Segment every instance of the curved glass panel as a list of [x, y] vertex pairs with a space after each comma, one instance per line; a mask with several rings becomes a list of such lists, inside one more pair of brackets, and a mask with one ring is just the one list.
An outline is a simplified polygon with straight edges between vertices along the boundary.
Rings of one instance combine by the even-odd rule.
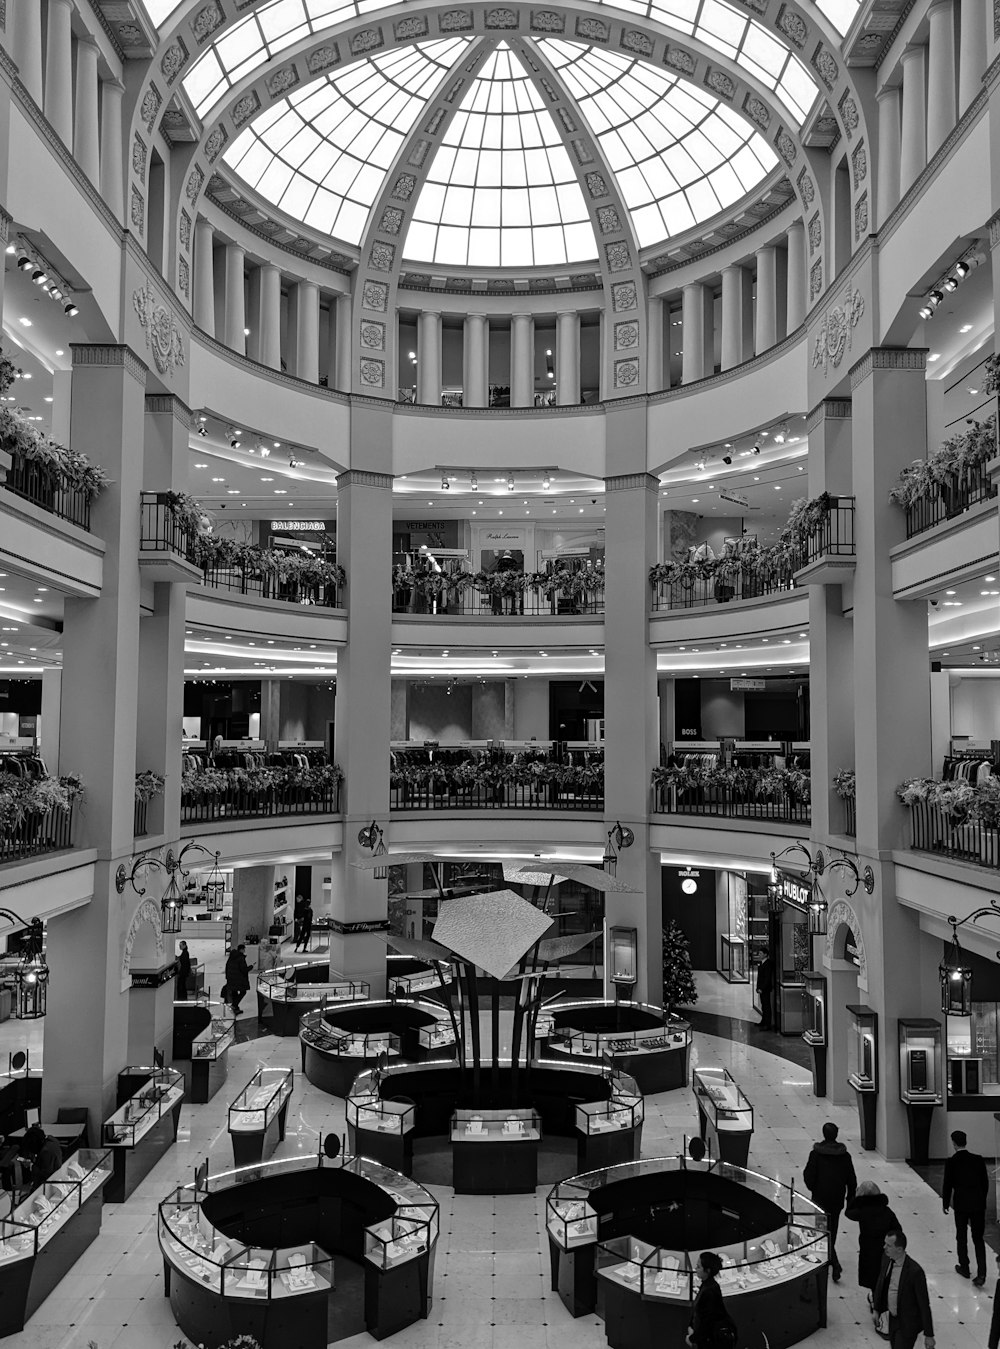
[[504, 42], [491, 54], [469, 88], [444, 135], [414, 209], [403, 252], [408, 260], [476, 266], [558, 265], [598, 258], [598, 251], [583, 195], [560, 133], [523, 66]]
[[763, 180], [778, 162], [769, 145], [740, 118], [707, 91], [622, 55], [559, 40], [541, 39], [538, 45], [565, 83], [595, 133], [629, 208], [640, 247], [650, 246], [691, 227], [730, 206]]
[[244, 130], [225, 154], [225, 161], [248, 185], [292, 217], [350, 244], [359, 244], [368, 214], [394, 159], [433, 90], [469, 44], [469, 39], [458, 38], [399, 49], [355, 63], [343, 72], [312, 83], [274, 105]]

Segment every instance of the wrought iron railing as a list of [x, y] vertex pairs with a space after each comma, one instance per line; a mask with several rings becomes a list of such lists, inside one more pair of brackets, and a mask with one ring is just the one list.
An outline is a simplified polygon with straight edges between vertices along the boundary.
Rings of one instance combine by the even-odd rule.
[[295, 604], [335, 608], [343, 608], [343, 588], [334, 582], [311, 583], [300, 580], [282, 580], [277, 575], [255, 572], [240, 568], [210, 565], [202, 565], [203, 585], [245, 595]]
[[134, 804], [134, 827], [133, 831], [135, 837], [145, 836], [148, 831], [147, 826], [148, 804], [149, 804], [148, 800], [136, 800]]
[[67, 808], [53, 807], [42, 814], [29, 816], [20, 823], [0, 831], [0, 863], [20, 860], [55, 851], [72, 848], [72, 821], [73, 811], [72, 803]]
[[713, 574], [702, 577], [688, 575], [685, 580], [652, 581], [652, 607], [654, 611], [675, 610], [756, 598], [788, 591], [795, 588], [794, 571], [805, 562], [801, 559], [772, 566], [762, 566], [749, 563], [734, 563], [719, 567]]
[[654, 811], [662, 813], [806, 824], [811, 823], [810, 803], [784, 793], [760, 797], [723, 786], [677, 788], [670, 785], [654, 784]]
[[168, 493], [142, 492], [141, 497], [141, 519], [140, 552], [173, 552], [191, 562], [195, 562], [194, 551], [194, 538], [185, 523], [175, 511]]
[[446, 783], [443, 779], [438, 782], [430, 781], [414, 784], [393, 784], [390, 788], [390, 811], [495, 810], [514, 810], [576, 812], [602, 812], [604, 805], [604, 784], [568, 789], [553, 783], [532, 784], [518, 783], [457, 785]]
[[470, 616], [476, 617], [496, 616], [538, 617], [599, 615], [604, 613], [604, 586], [598, 585], [573, 593], [557, 589], [547, 593], [544, 587], [527, 587], [514, 593], [492, 595], [481, 592], [471, 585], [453, 587], [444, 585], [439, 596], [429, 596], [417, 586], [397, 585], [393, 592], [393, 612], [399, 614], [407, 613]]
[[856, 837], [856, 797], [843, 798], [844, 814], [844, 831], [846, 836], [852, 837]]
[[71, 485], [57, 467], [27, 458], [14, 450], [12, 454], [12, 462], [3, 485], [7, 490], [48, 512], [84, 530], [89, 531], [91, 498], [85, 491]]
[[181, 824], [208, 823], [224, 820], [302, 815], [337, 814], [340, 810], [340, 789], [338, 784], [319, 792], [287, 786], [258, 790], [246, 790], [233, 787], [216, 794], [183, 793], [181, 806]]
[[853, 557], [855, 553], [855, 496], [830, 497], [830, 507], [812, 528], [807, 536], [800, 565], [804, 566], [825, 557]]
[[944, 521], [957, 517], [978, 503], [997, 497], [997, 484], [991, 480], [985, 461], [967, 467], [959, 474], [952, 474], [947, 481], [940, 483], [932, 494], [923, 496], [906, 508], [906, 537], [910, 539]]
[[1000, 831], [986, 827], [978, 820], [969, 821], [947, 813], [928, 801], [917, 801], [910, 807], [912, 839], [911, 847], [915, 850], [938, 854], [1000, 870]]

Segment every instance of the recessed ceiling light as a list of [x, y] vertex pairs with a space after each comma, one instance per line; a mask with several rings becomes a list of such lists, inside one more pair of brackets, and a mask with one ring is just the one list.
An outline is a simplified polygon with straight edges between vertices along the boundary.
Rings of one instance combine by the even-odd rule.
[[986, 582], [992, 583], [996, 581], [996, 577], [988, 575], [984, 578]]
[[23, 316], [19, 317], [19, 323], [23, 326], [27, 328], [33, 326], [31, 320]]
[[968, 332], [972, 330], [973, 325], [968, 323], [959, 327], [959, 332], [963, 334]]
[[222, 477], [213, 477], [211, 481], [214, 483], [222, 483], [226, 480]]
[[283, 495], [287, 494], [287, 489], [274, 489], [274, 494]]
[[932, 353], [927, 357], [928, 363], [936, 362], [941, 358], [941, 353]]
[[946, 590], [946, 595], [950, 596], [954, 596], [957, 592], [953, 590]]

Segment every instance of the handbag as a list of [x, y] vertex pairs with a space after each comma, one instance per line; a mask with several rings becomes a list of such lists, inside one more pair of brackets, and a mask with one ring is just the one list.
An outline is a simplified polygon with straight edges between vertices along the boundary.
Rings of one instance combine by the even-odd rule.
[[874, 1328], [877, 1335], [882, 1339], [889, 1340], [890, 1336], [889, 1327], [889, 1314], [887, 1309], [877, 1313], [874, 1306], [873, 1297], [871, 1292], [868, 1293], [868, 1304], [872, 1316]]

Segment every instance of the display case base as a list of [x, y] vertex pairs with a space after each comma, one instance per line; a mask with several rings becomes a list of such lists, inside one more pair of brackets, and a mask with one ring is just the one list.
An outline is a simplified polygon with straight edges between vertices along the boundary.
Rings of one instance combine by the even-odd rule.
[[433, 1267], [433, 1251], [428, 1260], [409, 1261], [395, 1268], [379, 1270], [369, 1262], [365, 1262], [365, 1322], [368, 1332], [377, 1340], [381, 1340], [428, 1316], [432, 1305]]
[[228, 1073], [228, 1048], [215, 1059], [193, 1059], [188, 1063], [183, 1062], [178, 1065], [184, 1073], [185, 1081], [185, 1096], [192, 1104], [204, 1104], [211, 1100], [224, 1084]]
[[876, 1146], [876, 1098], [877, 1094], [873, 1091], [860, 1091], [855, 1088], [856, 1102], [858, 1111], [860, 1127], [860, 1142], [862, 1150], [874, 1150]]
[[357, 1128], [348, 1124], [348, 1147], [351, 1154], [364, 1156], [388, 1166], [408, 1176], [412, 1176], [413, 1166], [413, 1130], [401, 1135], [384, 1131]]
[[280, 1142], [284, 1141], [289, 1097], [285, 1101], [266, 1129], [258, 1131], [241, 1130], [231, 1131], [230, 1135], [233, 1147], [234, 1163], [237, 1167], [251, 1165], [268, 1160], [273, 1154]]
[[157, 1122], [135, 1147], [115, 1146], [109, 1149], [113, 1153], [114, 1170], [104, 1189], [104, 1200], [109, 1203], [123, 1203], [175, 1142], [182, 1103], [178, 1103]]
[[731, 1130], [717, 1131], [711, 1127], [708, 1117], [699, 1106], [699, 1133], [703, 1141], [707, 1141], [711, 1133], [715, 1153], [720, 1159], [741, 1168], [747, 1165], [752, 1134], [751, 1130], [729, 1131]]
[[457, 1194], [520, 1194], [533, 1192], [537, 1186], [538, 1140], [523, 1139], [509, 1141], [501, 1140], [494, 1141], [452, 1141], [453, 1186]]
[[581, 1173], [638, 1160], [640, 1155], [642, 1126], [585, 1135], [579, 1132], [577, 1140], [577, 1169]]
[[248, 1335], [263, 1349], [288, 1349], [291, 1345], [304, 1349], [326, 1349], [329, 1293], [325, 1290], [312, 1294], [302, 1294], [269, 1303], [256, 1303], [244, 1297], [224, 1298], [199, 1281], [188, 1278], [164, 1263], [165, 1292], [169, 1299], [172, 1314], [180, 1330], [203, 1349], [220, 1349], [241, 1335]]
[[564, 1250], [550, 1238], [551, 1289], [558, 1294], [564, 1306], [574, 1318], [593, 1313], [597, 1304], [597, 1280], [595, 1272], [595, 1246], [590, 1244], [571, 1250]]
[[906, 1161], [911, 1164], [926, 1165], [929, 1160], [929, 1148], [931, 1127], [935, 1106], [909, 1103], [907, 1109], [909, 1140], [909, 1155]]

